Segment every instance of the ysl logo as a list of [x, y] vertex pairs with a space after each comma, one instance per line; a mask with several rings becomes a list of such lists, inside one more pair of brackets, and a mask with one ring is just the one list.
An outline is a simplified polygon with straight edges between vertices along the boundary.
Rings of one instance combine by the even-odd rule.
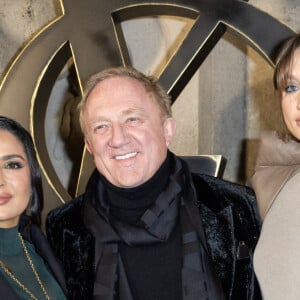
[[[53, 87], [61, 71], [70, 59], [73, 61], [79, 93], [82, 94], [82, 84], [92, 74], [106, 67], [122, 65], [132, 65], [120, 23], [133, 18], [159, 15], [178, 16], [188, 18], [193, 21], [193, 25], [176, 52], [164, 67], [159, 77], [162, 84], [168, 91], [174, 101], [213, 48], [228, 29], [233, 33], [250, 45], [271, 64], [273, 63], [273, 51], [281, 41], [296, 33], [272, 17], [241, 0], [175, 0], [171, 1], [127, 0], [60, 0], [62, 14], [42, 29], [26, 46], [10, 67], [0, 86], [0, 109], [1, 113], [16, 119], [31, 131], [38, 152], [38, 156], [46, 179], [45, 191], [47, 201], [52, 198], [53, 203], [47, 206], [56, 206], [57, 202], [70, 200], [70, 196], [61, 183], [53, 167], [48, 154], [45, 137], [44, 127], [48, 101]], [[81, 159], [82, 163], [80, 171], [73, 180], [77, 182], [78, 192], [82, 192], [93, 167], [90, 158], [86, 155], [82, 143], [77, 150], [83, 153]]]

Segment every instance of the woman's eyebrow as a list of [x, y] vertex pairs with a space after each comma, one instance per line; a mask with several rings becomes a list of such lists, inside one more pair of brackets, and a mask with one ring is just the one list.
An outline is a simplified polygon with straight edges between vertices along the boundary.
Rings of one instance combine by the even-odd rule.
[[8, 154], [10, 155], [5, 155], [0, 158], [5, 161], [8, 160], [16, 158], [20, 158], [21, 160], [25, 161], [25, 159], [22, 155], [16, 154]]

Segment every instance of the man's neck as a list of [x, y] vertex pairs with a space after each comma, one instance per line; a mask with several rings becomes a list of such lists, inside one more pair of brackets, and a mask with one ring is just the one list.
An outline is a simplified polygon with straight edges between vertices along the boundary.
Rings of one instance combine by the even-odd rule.
[[170, 166], [170, 153], [168, 153], [167, 157], [161, 166], [151, 179], [141, 185], [137, 187], [131, 188], [123, 188], [117, 187], [113, 185], [106, 180], [102, 180], [107, 191], [108, 201], [110, 205], [110, 211], [112, 216], [116, 218], [125, 222], [131, 223], [135, 223], [144, 212], [147, 208], [151, 206], [165, 187], [168, 181], [171, 167]]

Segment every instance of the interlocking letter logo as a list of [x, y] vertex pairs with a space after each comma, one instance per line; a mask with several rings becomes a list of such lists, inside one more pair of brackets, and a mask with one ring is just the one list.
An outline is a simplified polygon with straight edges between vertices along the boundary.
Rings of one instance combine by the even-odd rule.
[[[274, 49], [281, 41], [295, 33], [271, 16], [240, 0], [175, 0], [171, 1], [123, 0], [60, 0], [62, 14], [42, 29], [26, 46], [10, 67], [0, 86], [0, 109], [1, 113], [16, 119], [31, 131], [37, 149], [40, 162], [46, 179], [45, 191], [47, 201], [53, 201], [47, 207], [56, 206], [57, 202], [70, 200], [70, 196], [63, 187], [51, 163], [47, 150], [45, 138], [44, 125], [48, 101], [53, 86], [59, 74], [69, 59], [73, 57], [80, 93], [82, 90], [82, 83], [93, 73], [107, 67], [131, 64], [123, 34], [120, 26], [121, 22], [133, 18], [160, 15], [178, 16], [190, 18], [195, 22], [175, 54], [165, 67], [159, 79], [175, 101], [178, 95], [225, 32], [229, 30], [257, 50], [272, 65]], [[78, 192], [82, 191], [92, 167], [83, 154], [81, 171], [75, 179], [78, 183]]]

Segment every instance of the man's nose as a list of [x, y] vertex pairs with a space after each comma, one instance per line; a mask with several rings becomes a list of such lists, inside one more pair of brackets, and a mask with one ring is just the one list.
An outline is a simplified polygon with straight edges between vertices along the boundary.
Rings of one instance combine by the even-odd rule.
[[111, 128], [111, 133], [110, 146], [116, 148], [128, 143], [129, 139], [128, 137], [128, 133], [124, 125], [120, 124], [113, 124]]

